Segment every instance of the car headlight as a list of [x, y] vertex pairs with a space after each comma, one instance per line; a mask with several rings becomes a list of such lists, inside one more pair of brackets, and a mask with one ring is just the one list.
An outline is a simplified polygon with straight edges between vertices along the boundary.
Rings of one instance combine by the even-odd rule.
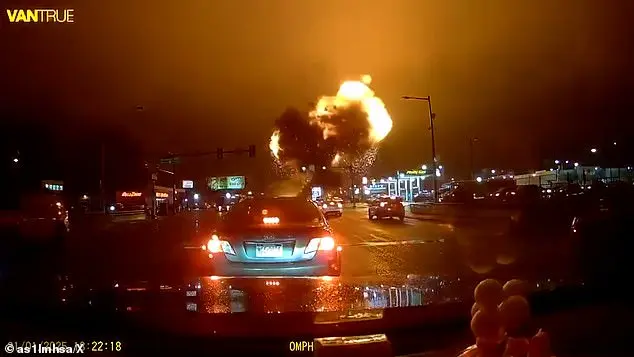
[[[211, 239], [207, 242], [206, 249], [211, 253], [224, 253], [232, 255], [235, 255], [235, 252], [229, 242], [225, 240], [221, 240], [218, 236], [214, 234]], [[203, 250], [206, 248], [203, 246]]]
[[305, 254], [309, 254], [318, 250], [328, 251], [332, 251], [335, 247], [335, 242], [333, 238], [329, 236], [325, 236], [327, 237], [315, 238], [311, 239], [305, 249]]
[[387, 202], [381, 202], [380, 205], [380, 207], [385, 207], [387, 204]]
[[323, 208], [325, 209], [329, 207], [328, 206], [327, 204], [323, 204], [322, 207]]
[[342, 208], [344, 206], [340, 203], [337, 203], [338, 208]]

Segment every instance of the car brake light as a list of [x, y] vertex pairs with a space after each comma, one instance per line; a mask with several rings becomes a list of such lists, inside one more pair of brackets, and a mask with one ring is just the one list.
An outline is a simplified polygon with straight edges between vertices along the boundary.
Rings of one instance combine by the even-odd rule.
[[309, 254], [318, 250], [329, 251], [333, 250], [335, 247], [335, 242], [332, 237], [326, 236], [327, 237], [315, 238], [311, 239], [305, 249], [305, 254]]
[[219, 253], [223, 250], [222, 249], [221, 243], [218, 237], [219, 236], [214, 235], [211, 237], [213, 238], [208, 241], [207, 245], [207, 249], [212, 253]]
[[207, 250], [211, 253], [224, 253], [232, 255], [235, 255], [235, 252], [229, 242], [224, 240], [220, 240], [218, 236], [214, 234], [207, 244]]
[[334, 249], [335, 247], [335, 242], [333, 238], [331, 237], [323, 237], [320, 242], [319, 249], [320, 250], [325, 250], [329, 251]]
[[280, 220], [278, 217], [263, 217], [263, 223], [266, 224], [279, 224]]

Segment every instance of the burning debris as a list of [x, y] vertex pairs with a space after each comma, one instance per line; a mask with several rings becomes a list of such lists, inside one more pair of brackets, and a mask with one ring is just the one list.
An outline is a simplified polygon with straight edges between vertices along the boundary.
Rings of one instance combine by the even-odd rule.
[[392, 127], [392, 120], [382, 100], [378, 98], [369, 86], [372, 78], [366, 74], [361, 81], [346, 81], [340, 87], [336, 95], [321, 97], [313, 110], [307, 113], [294, 108], [287, 109], [275, 122], [275, 129], [271, 137], [269, 146], [279, 173], [284, 177], [289, 177], [296, 173], [299, 165], [311, 164], [317, 167], [346, 167], [351, 166], [358, 172], [366, 170], [375, 160], [378, 145], [389, 133]]

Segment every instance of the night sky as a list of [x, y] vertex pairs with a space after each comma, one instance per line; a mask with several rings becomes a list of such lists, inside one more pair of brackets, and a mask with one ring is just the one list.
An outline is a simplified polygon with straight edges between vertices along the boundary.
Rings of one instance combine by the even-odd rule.
[[[437, 117], [437, 153], [449, 174], [467, 174], [470, 137], [479, 137], [475, 152], [477, 166], [520, 169], [541, 168], [545, 159], [584, 160], [589, 149], [618, 141], [620, 149], [631, 152], [626, 142], [632, 131], [634, 80], [634, 33], [631, 19], [634, 9], [633, 1], [541, 0], [537, 1], [307, 0], [147, 1], [143, 0], [21, 1], [2, 0], [0, 27], [0, 115], [10, 146], [38, 145], [23, 130], [46, 123], [47, 133], [70, 169], [75, 166], [65, 153], [84, 147], [75, 155], [93, 171], [99, 156], [94, 144], [101, 141], [127, 148], [124, 153], [148, 159], [169, 151], [182, 152], [258, 145], [258, 157], [216, 160], [215, 156], [183, 162], [183, 175], [201, 177], [209, 175], [265, 173], [270, 166], [267, 142], [275, 119], [289, 106], [305, 109], [321, 95], [334, 95], [341, 81], [371, 74], [375, 93], [384, 100], [394, 122], [393, 130], [383, 143], [373, 173], [382, 174], [431, 162], [426, 104], [401, 101], [401, 95], [431, 96]], [[9, 24], [5, 9], [34, 7], [75, 8], [75, 24]], [[128, 170], [140, 159], [114, 159], [112, 169]]]

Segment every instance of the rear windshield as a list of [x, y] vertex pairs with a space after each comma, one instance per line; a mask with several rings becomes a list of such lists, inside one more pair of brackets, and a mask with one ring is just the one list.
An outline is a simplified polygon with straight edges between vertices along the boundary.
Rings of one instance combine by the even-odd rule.
[[296, 224], [322, 224], [321, 214], [317, 207], [311, 202], [307, 200], [297, 199], [284, 199], [273, 199], [249, 200], [243, 201], [233, 206], [225, 218], [225, 222], [232, 224], [241, 224], [256, 225], [263, 224], [264, 217], [275, 217], [279, 218], [279, 225]]

